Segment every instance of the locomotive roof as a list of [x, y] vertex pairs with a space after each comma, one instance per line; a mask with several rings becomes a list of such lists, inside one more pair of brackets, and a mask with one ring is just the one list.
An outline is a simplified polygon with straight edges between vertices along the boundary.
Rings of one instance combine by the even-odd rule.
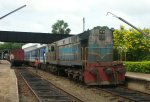
[[88, 31], [84, 31], [83, 33], [76, 35], [79, 36], [80, 40], [83, 40], [88, 38], [90, 34], [90, 30], [86, 30]]
[[96, 26], [98, 27], [94, 27], [93, 29], [85, 31], [77, 35], [76, 35], [62, 39], [58, 41], [51, 43], [50, 44], [58, 43], [56, 44], [58, 45], [62, 45], [72, 43], [78, 42], [78, 40], [82, 41], [81, 40], [89, 39], [89, 35], [90, 35], [92, 30], [94, 29], [105, 30], [112, 30], [110, 29], [106, 26]]
[[23, 49], [37, 45], [39, 43], [28, 43], [24, 45], [23, 44], [22, 49]]
[[30, 43], [23, 45], [22, 48], [23, 49], [26, 51], [29, 51], [39, 48], [46, 46], [46, 44], [34, 43]]
[[[90, 32], [94, 29], [107, 30], [112, 30], [108, 28], [110, 27], [104, 26], [96, 26], [98, 27], [94, 27], [94, 28], [90, 30], [88, 28], [88, 30], [76, 35], [69, 37], [68, 38], [73, 38], [71, 37], [79, 36], [80, 40], [83, 40], [88, 38], [90, 34]], [[67, 39], [67, 38], [63, 38], [66, 39]], [[63, 40], [62, 38], [61, 40]], [[57, 41], [56, 40], [56, 42], [57, 42]]]

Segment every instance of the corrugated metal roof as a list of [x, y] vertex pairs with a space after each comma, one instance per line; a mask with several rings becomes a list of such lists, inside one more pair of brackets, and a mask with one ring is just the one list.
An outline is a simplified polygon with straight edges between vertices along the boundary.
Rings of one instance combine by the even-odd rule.
[[0, 41], [5, 42], [16, 42], [21, 43], [19, 42], [24, 43], [41, 43], [46, 44], [54, 42], [71, 36], [73, 35], [65, 34], [60, 34], [44, 33], [40, 33], [26, 32], [22, 32], [6, 31], [0, 31]]

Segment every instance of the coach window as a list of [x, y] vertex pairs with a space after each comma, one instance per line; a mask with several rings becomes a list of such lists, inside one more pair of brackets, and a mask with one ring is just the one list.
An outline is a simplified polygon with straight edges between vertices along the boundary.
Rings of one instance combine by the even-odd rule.
[[52, 47], [48, 46], [47, 50], [48, 48], [48, 52], [52, 51], [51, 50], [50, 48]]
[[54, 49], [54, 46], [51, 46], [51, 50], [53, 53]]

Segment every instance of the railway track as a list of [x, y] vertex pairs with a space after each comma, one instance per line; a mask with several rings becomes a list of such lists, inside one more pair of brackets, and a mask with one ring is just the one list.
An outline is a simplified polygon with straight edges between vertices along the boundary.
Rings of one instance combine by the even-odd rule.
[[46, 80], [41, 78], [41, 77], [36, 75], [32, 73], [32, 74], [26, 69], [20, 69], [20, 75], [21, 75], [28, 86], [35, 95], [39, 101], [40, 102], [83, 102], [83, 101], [75, 97], [61, 89], [57, 87], [53, 84]]
[[98, 88], [98, 90], [101, 90], [109, 93], [116, 96], [123, 97], [125, 99], [135, 102], [150, 102], [150, 95], [148, 94], [143, 93], [136, 91], [128, 89], [124, 87], [118, 87], [114, 88]]
[[[135, 102], [150, 102], [150, 94], [144, 93], [137, 91], [126, 88], [126, 87], [119, 86], [117, 87], [111, 87], [107, 88], [109, 87], [105, 88], [96, 88], [98, 92], [98, 90], [100, 90], [104, 91], [113, 95], [118, 96], [118, 98], [123, 98], [130, 101]], [[126, 101], [122, 101], [120, 102], [125, 102]], [[119, 102], [121, 101], [117, 101]]]
[[[70, 94], [68, 98], [68, 94], [70, 93], [62, 93], [65, 92], [61, 89], [57, 89], [57, 87], [55, 86], [53, 86], [53, 84], [48, 82], [40, 77], [41, 76], [36, 76], [36, 75], [32, 73], [32, 74], [27, 71], [29, 70], [27, 70], [23, 69], [25, 70], [20, 70], [22, 77], [24, 77], [24, 78], [26, 82], [31, 88], [34, 93], [38, 98], [40, 102], [84, 102], [71, 95]], [[99, 93], [103, 94], [103, 92], [104, 92], [108, 93], [112, 95], [107, 96], [113, 99], [118, 100], [117, 102], [146, 102], [150, 102], [150, 95], [148, 94], [143, 93], [136, 91], [128, 89], [124, 87], [110, 87], [105, 88], [91, 87], [91, 90], [93, 90], [97, 93]], [[51, 89], [49, 90], [54, 90], [52, 89], [56, 90], [52, 92], [47, 89], [49, 89], [48, 87], [50, 86], [46, 86], [47, 83], [52, 84], [50, 85]], [[29, 79], [29, 83], [28, 81]], [[33, 89], [32, 87], [33, 85]], [[50, 93], [50, 97], [49, 95]], [[52, 94], [53, 93], [55, 94]]]

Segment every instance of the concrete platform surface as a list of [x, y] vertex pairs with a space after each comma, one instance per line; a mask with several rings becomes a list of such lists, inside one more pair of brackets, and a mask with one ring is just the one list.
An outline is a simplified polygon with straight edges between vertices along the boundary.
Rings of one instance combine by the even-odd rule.
[[9, 62], [4, 60], [0, 60], [0, 102], [19, 102], [18, 91], [18, 87], [17, 80], [14, 70], [10, 68], [10, 64]]
[[135, 72], [127, 72], [125, 76], [129, 78], [132, 78], [141, 80], [150, 81], [150, 74], [139, 73]]
[[131, 72], [127, 72], [126, 75], [126, 86], [130, 89], [136, 90], [144, 93], [150, 94], [150, 74], [139, 73]]

